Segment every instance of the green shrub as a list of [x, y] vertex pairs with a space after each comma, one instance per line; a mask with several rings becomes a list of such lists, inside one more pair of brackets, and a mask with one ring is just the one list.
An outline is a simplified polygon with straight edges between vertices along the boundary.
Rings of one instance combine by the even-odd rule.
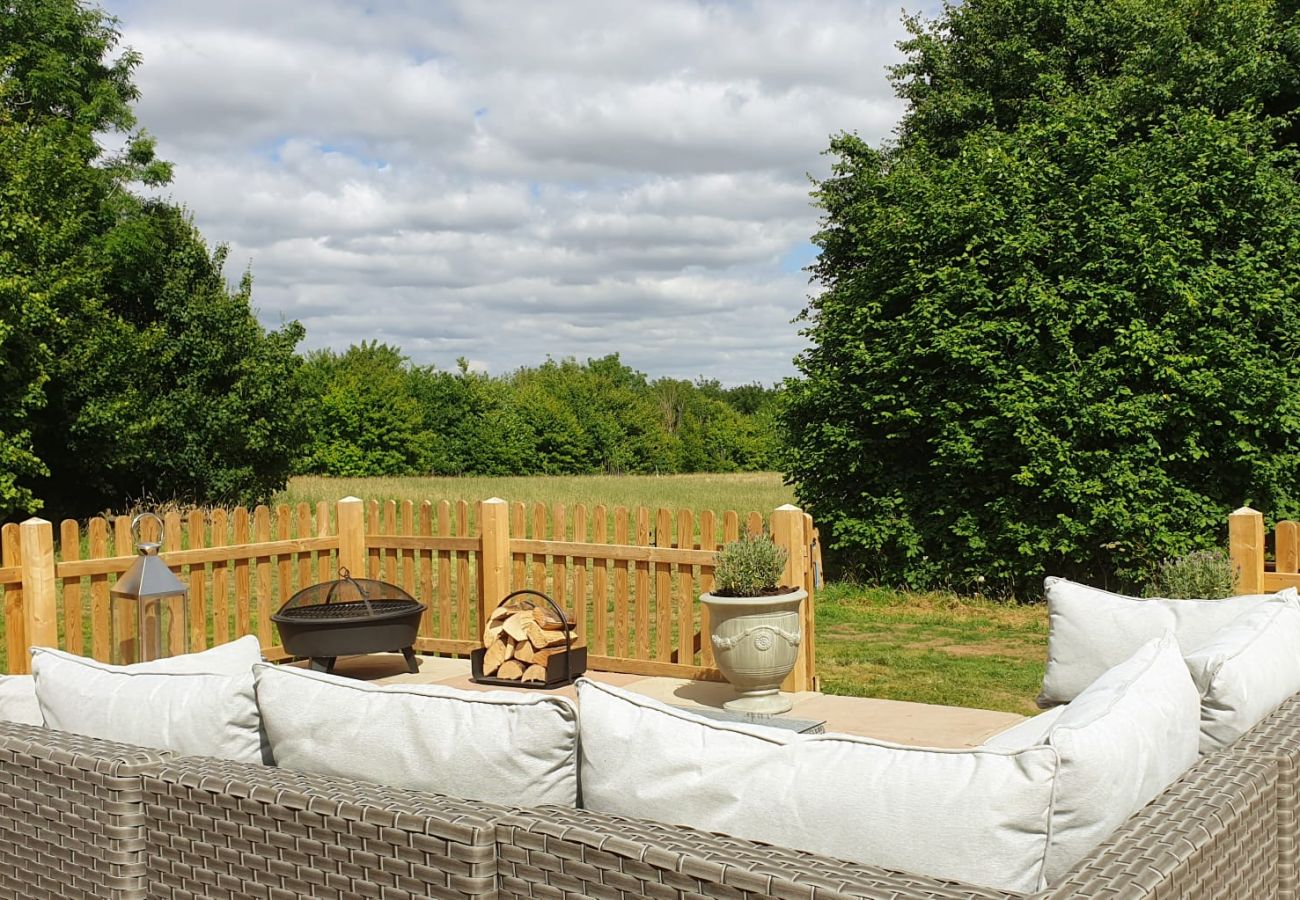
[[1226, 553], [1220, 550], [1195, 552], [1162, 562], [1146, 590], [1146, 595], [1182, 599], [1220, 599], [1235, 595], [1238, 581], [1238, 572]]
[[714, 595], [749, 597], [771, 593], [776, 590], [788, 557], [788, 552], [766, 535], [748, 535], [740, 539], [726, 544], [717, 554]]
[[831, 140], [832, 171], [814, 194], [824, 213], [813, 274], [820, 287], [805, 314], [810, 347], [797, 361], [804, 378], [790, 382], [785, 423], [791, 441], [785, 471], [840, 562], [886, 584], [971, 590], [1033, 592], [1044, 573], [1095, 583], [1142, 584], [1159, 560], [1221, 544], [1227, 511], [1246, 502], [1284, 518], [1300, 512], [1300, 356], [1295, 349], [1300, 327], [1300, 162], [1292, 49], [1300, 23], [1285, 5], [1263, 0], [1174, 0], [1150, 5], [1108, 0], [972, 0], [943, 5], [937, 23], [912, 22], [907, 61], [895, 71], [897, 92], [909, 104], [895, 139], [876, 149], [850, 133]]

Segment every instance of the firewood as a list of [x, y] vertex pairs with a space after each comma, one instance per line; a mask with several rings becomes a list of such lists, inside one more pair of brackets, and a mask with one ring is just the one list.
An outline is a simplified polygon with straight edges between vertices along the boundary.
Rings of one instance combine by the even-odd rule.
[[511, 648], [506, 639], [493, 641], [487, 648], [483, 663], [483, 675], [489, 676], [498, 671], [501, 666], [511, 655]]
[[544, 682], [546, 679], [546, 668], [540, 665], [530, 665], [523, 673], [521, 681], [540, 681]]
[[534, 659], [536, 651], [530, 641], [524, 641], [516, 644], [514, 648], [513, 658], [525, 663], [531, 663]]
[[525, 665], [516, 659], [511, 659], [502, 663], [497, 673], [497, 677], [503, 680], [520, 680], [525, 670]]
[[524, 623], [526, 634], [526, 638], [534, 647], [539, 649], [548, 645], [547, 635], [549, 634], [534, 620], [531, 618]]
[[489, 617], [489, 624], [496, 624], [501, 622], [515, 612], [512, 608], [505, 606], [498, 606], [492, 612]]
[[563, 631], [567, 625], [571, 630], [575, 624], [571, 615], [565, 610], [564, 615], [564, 621], [560, 620], [552, 609], [545, 609], [538, 607], [533, 612], [535, 620], [544, 630], [558, 630]]
[[490, 624], [486, 627], [483, 638], [483, 644], [485, 647], [489, 646], [498, 639], [502, 632], [504, 627], [500, 622], [496, 624]]
[[[564, 631], [549, 631], [538, 629], [536, 632], [530, 631], [528, 636], [531, 643], [539, 650], [547, 647], [562, 646], [565, 644], [568, 637]], [[540, 643], [538, 638], [540, 634]]]
[[517, 641], [524, 641], [529, 639], [528, 625], [536, 625], [530, 611], [521, 611], [513, 614], [504, 621], [504, 631]]

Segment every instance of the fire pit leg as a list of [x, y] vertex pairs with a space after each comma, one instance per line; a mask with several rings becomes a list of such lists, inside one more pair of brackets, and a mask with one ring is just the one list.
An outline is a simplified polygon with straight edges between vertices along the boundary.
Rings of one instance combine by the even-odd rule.
[[323, 672], [331, 675], [336, 661], [336, 657], [312, 657], [310, 661], [310, 668], [314, 671]]
[[408, 671], [412, 674], [417, 674], [419, 671], [419, 663], [412, 647], [406, 647], [401, 650], [408, 667]]

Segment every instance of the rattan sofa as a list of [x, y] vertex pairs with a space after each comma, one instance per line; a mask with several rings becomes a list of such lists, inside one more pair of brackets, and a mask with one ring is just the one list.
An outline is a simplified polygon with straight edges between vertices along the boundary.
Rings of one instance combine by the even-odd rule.
[[[221, 898], [372, 897], [387, 900], [423, 897], [654, 898], [907, 898], [1011, 897], [1002, 892], [843, 862], [690, 829], [560, 808], [511, 809], [354, 781], [213, 760], [189, 758], [11, 723], [0, 723], [0, 892], [6, 897]], [[1079, 864], [1060, 884], [1037, 896], [1056, 898], [1256, 898], [1295, 897], [1297, 764], [1300, 760], [1300, 699], [1291, 701], [1229, 750], [1204, 759]]]

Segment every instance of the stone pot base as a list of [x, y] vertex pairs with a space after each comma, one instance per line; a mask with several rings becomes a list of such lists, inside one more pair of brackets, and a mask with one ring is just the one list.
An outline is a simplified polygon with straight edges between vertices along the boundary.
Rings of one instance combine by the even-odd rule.
[[775, 715], [788, 712], [793, 708], [793, 703], [786, 695], [775, 691], [752, 694], [745, 694], [722, 704], [727, 711], [763, 715]]

